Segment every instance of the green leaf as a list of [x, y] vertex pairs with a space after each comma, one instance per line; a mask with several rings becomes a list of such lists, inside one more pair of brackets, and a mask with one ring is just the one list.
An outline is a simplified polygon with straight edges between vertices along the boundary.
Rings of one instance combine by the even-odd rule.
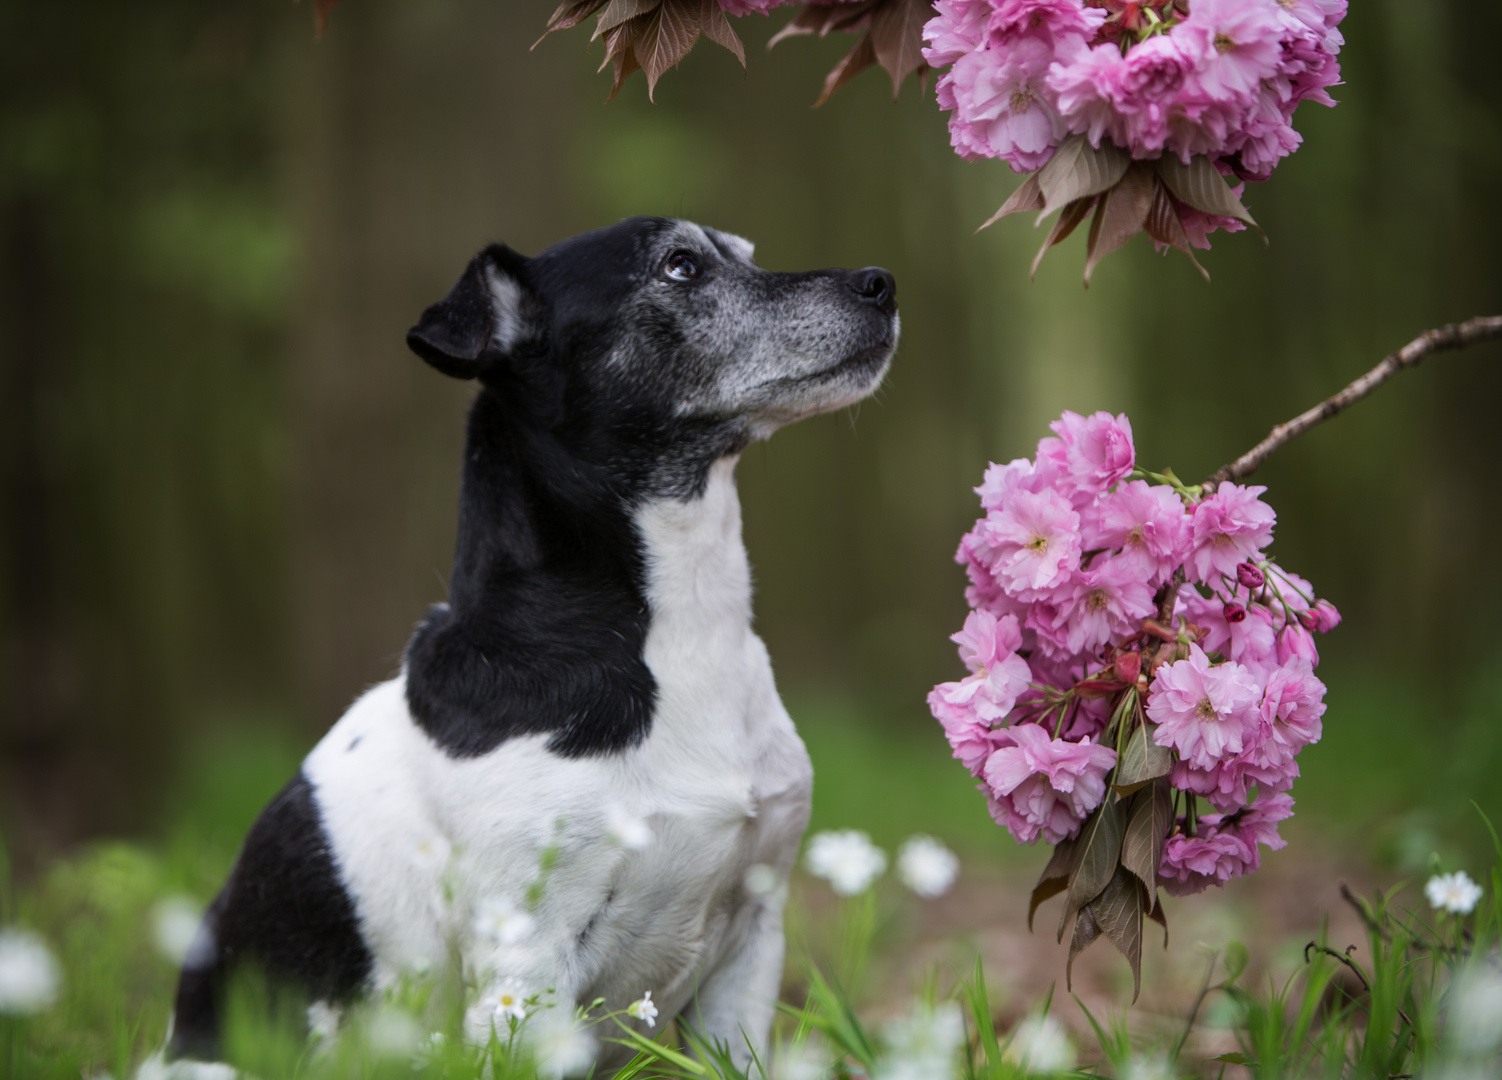
[[1244, 973], [1249, 963], [1249, 951], [1247, 946], [1239, 940], [1233, 939], [1227, 943], [1222, 960], [1226, 973], [1226, 984], [1232, 983]]
[[1104, 257], [1119, 248], [1134, 236], [1143, 231], [1153, 198], [1155, 180], [1151, 167], [1145, 163], [1133, 162], [1118, 182], [1103, 195], [1090, 232], [1083, 282], [1088, 289], [1095, 268]]
[[1023, 182], [991, 217], [984, 222], [976, 231], [982, 231], [1002, 218], [1013, 213], [1041, 210], [1045, 204], [1038, 180], [1038, 173], [1032, 173]]
[[1241, 1052], [1229, 1052], [1208, 1060], [1222, 1063], [1248, 1066], [1253, 1064], [1253, 1060]]
[[1135, 875], [1122, 866], [1118, 866], [1115, 873], [1099, 897], [1088, 906], [1087, 910], [1098, 927], [1128, 960], [1134, 979], [1133, 1004], [1140, 994], [1141, 976], [1141, 955], [1143, 920], [1147, 903], [1145, 890]]
[[1151, 897], [1156, 897], [1158, 873], [1164, 843], [1172, 824], [1172, 789], [1167, 777], [1160, 777], [1152, 782], [1151, 787], [1138, 792], [1133, 798], [1123, 839], [1121, 859], [1122, 865], [1137, 876]]
[[1156, 171], [1173, 195], [1182, 202], [1205, 213], [1237, 219], [1254, 228], [1260, 228], [1224, 179], [1207, 157], [1197, 154], [1187, 166], [1173, 153], [1166, 153], [1156, 161]]
[[1173, 765], [1172, 750], [1157, 744], [1154, 736], [1158, 726], [1144, 719], [1130, 734], [1117, 763], [1113, 785], [1121, 796], [1130, 795], [1154, 780], [1168, 775]]
[[1123, 804], [1108, 791], [1105, 802], [1086, 820], [1075, 842], [1079, 848], [1077, 863], [1070, 879], [1068, 894], [1058, 930], [1058, 940], [1062, 941], [1065, 928], [1072, 917], [1097, 897], [1110, 881], [1119, 862], [1124, 825]]
[[1074, 839], [1067, 839], [1056, 846], [1052, 855], [1032, 893], [1028, 913], [1028, 928], [1031, 933], [1035, 910], [1046, 900], [1066, 890], [1075, 866], [1075, 855], [1079, 848]]
[[1040, 224], [1042, 217], [1075, 201], [1102, 193], [1113, 187], [1123, 176], [1131, 163], [1130, 155], [1103, 139], [1099, 148], [1093, 147], [1083, 135], [1074, 135], [1064, 141], [1037, 174], [1044, 201], [1039, 217]]

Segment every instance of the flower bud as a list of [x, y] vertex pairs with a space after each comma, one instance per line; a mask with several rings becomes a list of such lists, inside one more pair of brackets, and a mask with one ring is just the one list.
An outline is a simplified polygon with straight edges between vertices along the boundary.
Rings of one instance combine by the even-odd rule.
[[1228, 622], [1234, 624], [1243, 622], [1247, 617], [1247, 610], [1243, 604], [1232, 601], [1225, 604], [1223, 610], [1224, 616]]
[[1297, 620], [1305, 629], [1312, 632], [1318, 627], [1318, 618], [1313, 610], [1303, 610], [1296, 613]]
[[1142, 658], [1141, 652], [1131, 651], [1118, 656], [1114, 663], [1117, 676], [1121, 681], [1135, 685], [1141, 672]]
[[1338, 626], [1342, 620], [1341, 615], [1331, 602], [1321, 599], [1316, 602], [1313, 610], [1313, 614], [1316, 621], [1316, 629], [1321, 633], [1326, 633]]
[[1250, 562], [1243, 562], [1237, 565], [1237, 578], [1240, 584], [1250, 590], [1262, 587], [1265, 581], [1262, 571]]
[[1286, 664], [1295, 659], [1305, 660], [1312, 666], [1318, 666], [1319, 656], [1311, 633], [1301, 625], [1289, 624], [1280, 633], [1277, 640], [1277, 658], [1280, 665]]

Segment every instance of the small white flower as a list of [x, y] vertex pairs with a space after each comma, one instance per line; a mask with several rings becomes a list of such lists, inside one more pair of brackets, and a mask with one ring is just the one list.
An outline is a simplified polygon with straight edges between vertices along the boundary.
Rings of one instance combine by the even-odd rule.
[[22, 1016], [35, 1014], [51, 1006], [57, 999], [61, 985], [61, 972], [55, 959], [41, 937], [28, 930], [13, 928], [0, 931], [0, 1014]]
[[1449, 994], [1449, 1014], [1446, 1030], [1460, 1048], [1473, 1054], [1488, 1054], [1502, 1048], [1502, 974], [1495, 969], [1478, 967], [1466, 971], [1454, 982]]
[[554, 1008], [536, 1018], [528, 1028], [527, 1041], [540, 1073], [552, 1079], [578, 1075], [588, 1071], [594, 1063], [596, 1050], [594, 1041], [575, 1021], [570, 1014]]
[[1176, 1080], [1176, 1073], [1166, 1057], [1159, 1055], [1148, 1057], [1135, 1057], [1129, 1061], [1122, 1075], [1122, 1080]]
[[525, 1020], [529, 1010], [526, 1004], [526, 993], [520, 982], [514, 978], [506, 980], [491, 991], [484, 1000], [490, 1003], [497, 1029], [508, 1029], [511, 1018], [519, 1021]]
[[953, 1075], [956, 1056], [965, 1039], [964, 1023], [960, 1009], [955, 1002], [946, 1002], [935, 1006], [920, 1005], [908, 1016], [888, 1026], [886, 1030], [889, 1053], [879, 1064], [874, 1074], [877, 1080], [929, 1080]]
[[765, 863], [757, 863], [750, 866], [747, 870], [744, 877], [744, 886], [749, 893], [757, 897], [766, 897], [771, 895], [777, 888], [779, 884], [779, 874], [775, 868]]
[[1033, 1016], [1021, 1022], [1014, 1030], [1007, 1051], [1007, 1057], [1025, 1065], [1030, 1072], [1059, 1072], [1071, 1069], [1075, 1062], [1075, 1050], [1072, 1042], [1061, 1025], [1052, 1016]]
[[829, 881], [836, 894], [851, 896], [864, 892], [887, 868], [887, 855], [873, 844], [868, 834], [858, 830], [831, 830], [820, 832], [811, 838], [805, 856], [805, 865], [811, 874]]
[[307, 1008], [307, 1021], [310, 1038], [321, 1043], [329, 1043], [337, 1037], [342, 1019], [342, 1011], [339, 1006], [323, 1001], [315, 1001]]
[[645, 849], [655, 841], [654, 833], [645, 820], [630, 814], [620, 807], [613, 807], [606, 813], [606, 828], [611, 838], [623, 848], [633, 851]]
[[1434, 909], [1458, 915], [1470, 914], [1483, 895], [1483, 889], [1470, 879], [1463, 870], [1446, 875], [1435, 875], [1428, 880], [1425, 887], [1425, 895]]
[[508, 947], [516, 945], [526, 938], [534, 929], [535, 921], [532, 915], [516, 906], [508, 898], [496, 896], [483, 899], [478, 906], [473, 926], [476, 936], [495, 947]]
[[151, 909], [151, 923], [154, 944], [163, 957], [174, 965], [181, 966], [192, 951], [199, 933], [202, 914], [200, 906], [191, 898], [180, 894], [161, 898]]
[[642, 998], [630, 1004], [627, 1009], [628, 1015], [643, 1022], [650, 1028], [655, 1027], [655, 1021], [659, 1014], [658, 1007], [651, 1001], [651, 990], [646, 990]]
[[920, 897], [934, 898], [948, 891], [958, 874], [959, 861], [956, 855], [936, 839], [925, 835], [915, 835], [907, 840], [900, 849], [897, 862], [898, 873], [905, 885]]
[[828, 1080], [832, 1072], [832, 1066], [827, 1053], [820, 1053], [812, 1042], [782, 1044], [774, 1055], [771, 1077], [775, 1080]]

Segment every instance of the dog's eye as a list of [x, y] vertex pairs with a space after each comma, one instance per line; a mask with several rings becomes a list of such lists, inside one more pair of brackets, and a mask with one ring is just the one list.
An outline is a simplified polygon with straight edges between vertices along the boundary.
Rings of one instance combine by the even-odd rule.
[[678, 281], [687, 281], [696, 278], [700, 271], [698, 262], [693, 255], [685, 251], [673, 252], [664, 265], [664, 273], [668, 278]]

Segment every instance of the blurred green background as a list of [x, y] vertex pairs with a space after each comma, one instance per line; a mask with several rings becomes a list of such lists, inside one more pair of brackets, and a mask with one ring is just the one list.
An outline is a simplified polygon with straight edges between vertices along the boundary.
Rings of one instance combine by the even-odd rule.
[[[356, 693], [395, 671], [412, 625], [444, 591], [454, 525], [462, 417], [473, 387], [441, 378], [405, 351], [403, 332], [487, 240], [528, 251], [632, 213], [680, 215], [751, 237], [767, 268], [884, 264], [897, 275], [905, 331], [895, 368], [876, 401], [790, 429], [748, 452], [739, 470], [761, 627], [787, 699], [817, 759], [817, 824], [868, 826], [884, 843], [923, 828], [976, 855], [1010, 850], [925, 711], [924, 694], [960, 670], [947, 636], [963, 620], [962, 573], [950, 560], [985, 462], [1026, 454], [1060, 409], [1127, 411], [1143, 463], [1199, 478], [1426, 327], [1502, 309], [1502, 86], [1494, 66], [1502, 9], [1479, 1], [1357, 0], [1347, 20], [1341, 107], [1299, 111], [1307, 145], [1245, 199], [1271, 237], [1217, 236], [1208, 287], [1181, 255], [1160, 259], [1140, 237], [1081, 289], [1082, 240], [1071, 240], [1026, 279], [1039, 235], [1018, 217], [971, 235], [1017, 183], [1002, 164], [960, 162], [930, 93], [909, 84], [895, 104], [880, 72], [865, 73], [820, 110], [808, 107], [848, 39], [760, 47], [787, 16], [740, 19], [751, 72], [705, 42], [647, 98], [639, 75], [612, 104], [583, 31], [536, 40], [552, 0], [347, 0], [315, 43], [309, 7], [278, 0], [65, 0], [44, 4], [3, 0], [0, 20], [0, 826], [23, 868], [90, 837], [158, 834], [168, 823], [232, 850], [249, 818]], [[1323, 642], [1330, 708], [1325, 741], [1306, 752], [1301, 821], [1402, 868], [1476, 834], [1470, 798], [1502, 820], [1502, 569], [1498, 566], [1501, 349], [1490, 346], [1438, 359], [1280, 453], [1259, 475], [1280, 515], [1276, 553], [1339, 604], [1347, 622]]]

